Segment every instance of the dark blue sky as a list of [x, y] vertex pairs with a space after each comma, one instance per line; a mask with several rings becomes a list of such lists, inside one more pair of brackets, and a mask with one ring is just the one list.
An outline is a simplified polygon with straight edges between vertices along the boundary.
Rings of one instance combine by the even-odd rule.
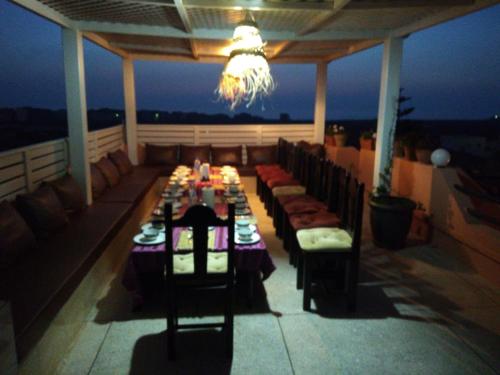
[[[401, 83], [416, 109], [412, 117], [429, 119], [487, 118], [500, 111], [500, 5], [479, 12], [411, 35], [405, 42]], [[4, 0], [0, 0], [0, 107], [13, 106], [29, 106], [55, 108], [65, 108], [63, 64], [60, 27]], [[222, 65], [155, 62], [136, 62], [136, 85], [138, 109], [150, 109], [230, 113], [226, 105], [217, 102], [213, 91], [217, 84]], [[330, 63], [327, 102], [327, 119], [376, 118], [377, 110], [382, 46]], [[244, 111], [270, 118], [274, 118], [287, 111], [295, 119], [312, 118], [314, 105], [315, 65], [273, 65], [271, 69], [279, 87], [264, 104], [265, 111], [259, 103], [250, 108], [240, 107], [237, 112]], [[89, 42], [85, 42], [85, 55], [88, 108], [106, 107], [123, 108], [123, 95], [120, 58]]]

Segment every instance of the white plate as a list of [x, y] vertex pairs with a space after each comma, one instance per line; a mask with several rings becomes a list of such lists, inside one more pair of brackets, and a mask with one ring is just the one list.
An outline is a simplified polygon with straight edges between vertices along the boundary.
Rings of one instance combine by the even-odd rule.
[[162, 192], [162, 197], [167, 198], [172, 197], [177, 198], [182, 197], [183, 193], [183, 192], [179, 190], [174, 193], [168, 190], [166, 190], [163, 194]]
[[141, 228], [143, 231], [147, 229], [154, 228], [154, 229], [158, 229], [159, 231], [164, 233], [165, 231], [165, 226], [166, 225], [162, 224], [162, 228], [157, 228], [153, 227], [152, 223], [148, 223], [144, 224]]
[[143, 245], [157, 245], [165, 242], [165, 233], [160, 232], [158, 236], [152, 240], [146, 239], [142, 233], [136, 235], [133, 240], [136, 244]]
[[236, 244], [247, 245], [258, 243], [261, 239], [260, 235], [257, 233], [253, 233], [251, 237], [248, 241], [244, 241], [239, 238], [237, 234], [235, 234], [235, 242]]

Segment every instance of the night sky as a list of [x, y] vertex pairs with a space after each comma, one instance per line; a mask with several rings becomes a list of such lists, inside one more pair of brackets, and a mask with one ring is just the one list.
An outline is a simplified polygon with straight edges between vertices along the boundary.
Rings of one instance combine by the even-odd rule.
[[[472, 119], [489, 118], [500, 111], [500, 5], [415, 33], [405, 40], [401, 83], [416, 109], [411, 117], [422, 119]], [[0, 107], [32, 106], [57, 109], [65, 106], [63, 59], [60, 27], [5, 0], [0, 0]], [[225, 104], [217, 102], [214, 92], [223, 65], [156, 62], [135, 62], [137, 109], [193, 111], [212, 113], [231, 113]], [[377, 113], [382, 47], [378, 47], [329, 63], [327, 119], [354, 119], [375, 118]], [[275, 118], [285, 111], [295, 119], [308, 119], [313, 117], [315, 80], [315, 65], [272, 65], [272, 71], [279, 88], [265, 102], [247, 109], [242, 105], [236, 112], [248, 112], [268, 118]], [[101, 48], [85, 41], [85, 55], [88, 108], [108, 107], [123, 108], [121, 59]]]

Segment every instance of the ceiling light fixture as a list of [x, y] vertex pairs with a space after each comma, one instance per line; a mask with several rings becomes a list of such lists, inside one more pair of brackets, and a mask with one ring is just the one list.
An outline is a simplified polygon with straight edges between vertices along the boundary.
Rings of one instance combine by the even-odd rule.
[[233, 110], [242, 102], [246, 102], [246, 108], [250, 107], [254, 102], [257, 97], [267, 96], [274, 90], [275, 86], [265, 54], [264, 48], [265, 44], [262, 40], [257, 24], [251, 15], [248, 12], [246, 18], [236, 26], [233, 36], [233, 42], [230, 51], [229, 59], [224, 68], [216, 92], [219, 98], [230, 101], [230, 109]]

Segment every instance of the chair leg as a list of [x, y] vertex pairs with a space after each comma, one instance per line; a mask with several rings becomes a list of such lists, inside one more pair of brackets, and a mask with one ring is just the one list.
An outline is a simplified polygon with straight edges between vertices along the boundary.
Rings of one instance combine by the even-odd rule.
[[303, 277], [304, 267], [302, 250], [300, 249], [297, 253], [297, 289], [303, 289], [303, 285], [304, 281]]
[[233, 295], [232, 288], [231, 286], [227, 292], [226, 300], [225, 323], [224, 329], [226, 352], [226, 358], [232, 358], [233, 354], [233, 336], [234, 326], [233, 303]]
[[167, 342], [168, 360], [175, 360], [176, 356], [175, 345], [175, 332], [176, 328], [175, 321], [175, 305], [174, 303], [175, 299], [174, 292], [171, 286], [167, 292], [167, 299], [168, 297], [167, 306]]
[[312, 286], [311, 271], [311, 263], [309, 257], [304, 254], [302, 257], [303, 265], [303, 311], [310, 311], [311, 307], [311, 290]]
[[358, 269], [359, 265], [357, 260], [349, 260], [349, 276], [347, 288], [348, 310], [352, 312], [356, 311], [357, 303], [357, 295], [358, 273]]

